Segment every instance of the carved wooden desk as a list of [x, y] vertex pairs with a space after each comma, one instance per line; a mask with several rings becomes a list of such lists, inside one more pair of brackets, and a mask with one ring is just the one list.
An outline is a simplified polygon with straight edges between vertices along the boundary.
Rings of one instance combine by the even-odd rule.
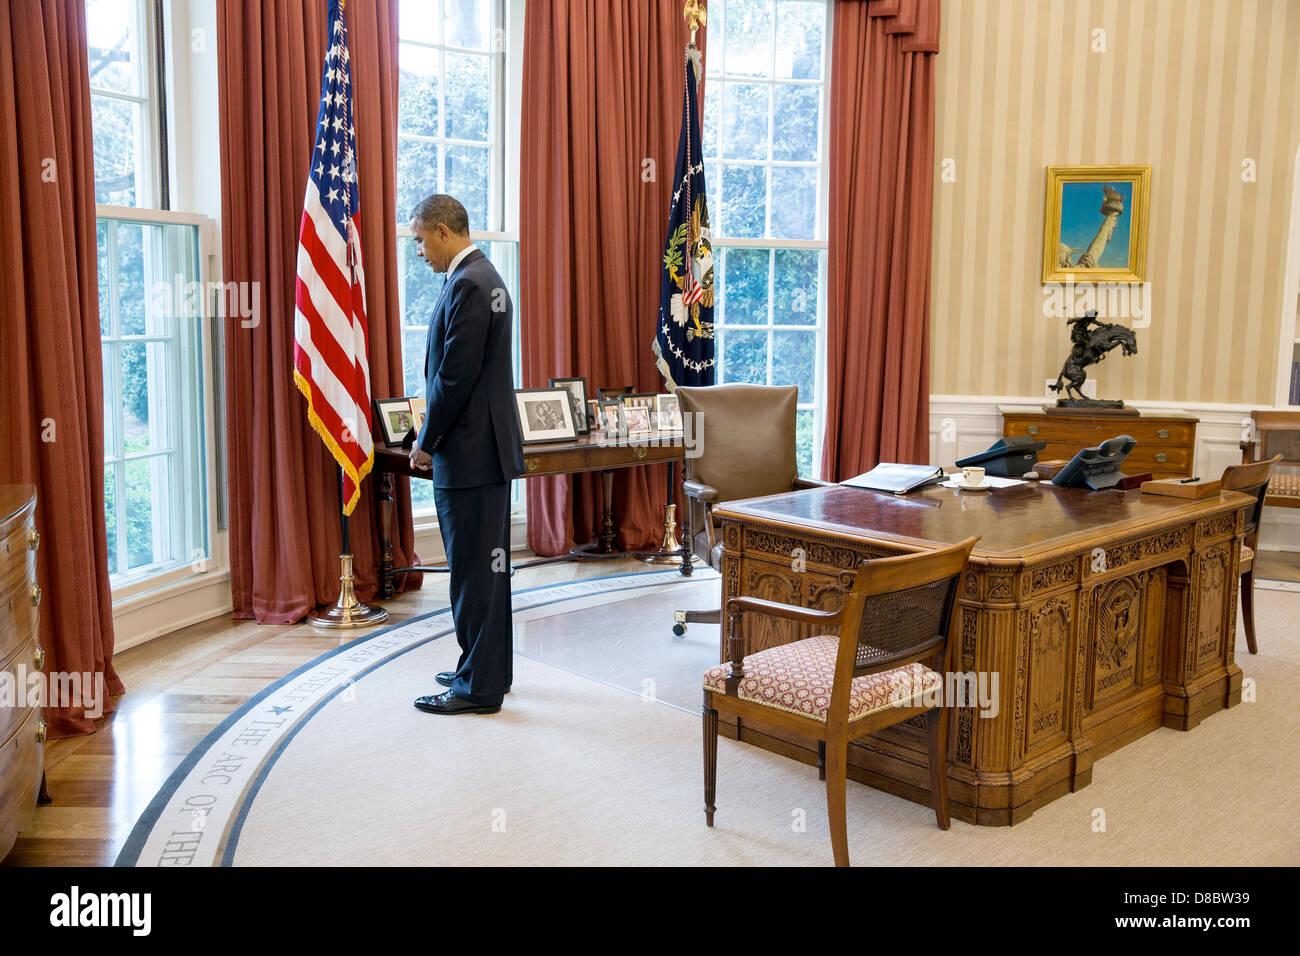
[[[925, 550], [980, 534], [954, 622], [954, 670], [983, 675], [996, 707], [960, 706], [949, 751], [951, 813], [966, 822], [988, 825], [1017, 824], [1049, 801], [1089, 783], [1095, 760], [1162, 726], [1188, 731], [1208, 715], [1241, 702], [1241, 670], [1234, 662], [1239, 555], [1247, 497], [1234, 492], [1193, 502], [1110, 490], [1093, 492], [1029, 483], [978, 495], [934, 487], [904, 497], [838, 486], [725, 504], [713, 510], [723, 525], [723, 599], [745, 594], [818, 609], [838, 607], [837, 574], [867, 558]], [[929, 803], [924, 724], [909, 721], [850, 745], [849, 776], [918, 802]], [[730, 736], [812, 763], [816, 744], [778, 729], [747, 723], [722, 728]], [[801, 625], [746, 615], [747, 653], [810, 635]], [[719, 660], [729, 660], [724, 626]]]
[[[673, 471], [676, 462], [685, 460], [685, 443], [681, 435], [615, 441], [591, 433], [573, 441], [528, 445], [524, 447], [525, 472], [521, 477], [538, 477], [598, 471], [602, 474], [603, 507], [601, 529], [594, 550], [589, 555], [615, 555], [614, 543], [617, 527], [613, 503], [613, 471], [624, 468], [666, 463], [670, 469], [668, 486], [670, 496], [674, 488]], [[379, 526], [381, 553], [380, 597], [391, 598], [395, 595], [392, 550], [392, 479], [395, 474], [426, 480], [430, 479], [430, 472], [417, 472], [410, 467], [408, 449], [378, 445], [375, 453], [376, 493], [379, 505]], [[684, 568], [689, 568], [689, 556], [682, 559]]]

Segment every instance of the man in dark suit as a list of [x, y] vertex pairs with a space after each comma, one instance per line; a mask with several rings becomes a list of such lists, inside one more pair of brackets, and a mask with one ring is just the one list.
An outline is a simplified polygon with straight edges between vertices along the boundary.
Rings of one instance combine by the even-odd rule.
[[414, 469], [432, 471], [436, 508], [450, 571], [450, 599], [461, 653], [456, 670], [436, 675], [448, 691], [416, 699], [415, 707], [434, 714], [496, 713], [512, 682], [512, 631], [509, 554], [510, 481], [524, 471], [521, 436], [514, 404], [511, 337], [513, 307], [504, 282], [485, 255], [470, 242], [467, 214], [462, 204], [449, 195], [433, 194], [417, 205], [410, 221], [418, 255], [447, 278], [430, 322], [425, 363], [426, 416], [409, 458]]

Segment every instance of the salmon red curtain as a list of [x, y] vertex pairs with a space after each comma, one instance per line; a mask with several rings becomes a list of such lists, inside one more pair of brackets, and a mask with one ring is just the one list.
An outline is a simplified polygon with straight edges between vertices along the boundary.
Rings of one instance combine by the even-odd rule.
[[[36, 526], [41, 536], [37, 557], [37, 580], [42, 589], [39, 640], [46, 653], [45, 672], [91, 674], [111, 698], [125, 690], [112, 665], [114, 637], [105, 521], [102, 368], [98, 303], [93, 150], [84, 0], [7, 0], [0, 8], [0, 297], [0, 417], [5, 431], [0, 483], [37, 486]], [[43, 710], [52, 737], [94, 732], [96, 707], [61, 706]]]
[[[309, 160], [312, 153], [326, 43], [327, 4], [322, 0], [231, 0], [218, 5], [223, 281], [255, 284], [260, 320], [249, 329], [239, 315], [227, 320], [225, 330], [231, 574], [234, 614], [264, 622], [295, 622], [316, 606], [337, 598], [341, 533], [337, 466], [307, 421], [306, 404], [293, 383], [294, 299], [298, 234]], [[346, 8], [354, 92], [362, 247], [365, 267], [371, 391], [376, 398], [404, 395], [396, 259], [397, 8], [385, 0], [351, 0]], [[349, 522], [358, 596], [367, 601], [376, 594], [379, 563], [373, 471]], [[397, 478], [393, 558], [398, 567], [415, 564], [408, 481]]]
[[[545, 386], [550, 377], [583, 376], [594, 399], [596, 387], [630, 385], [644, 393], [665, 390], [651, 350], [659, 306], [661, 265], [681, 118], [687, 33], [680, 0], [555, 0], [529, 5], [525, 25], [521, 146], [520, 311], [524, 386]], [[596, 536], [602, 499], [599, 474], [527, 480], [528, 543], [537, 554], [554, 555]], [[661, 466], [615, 471], [614, 497], [621, 551], [657, 547], [661, 538], [668, 469]]]
[[881, 461], [926, 462], [929, 456], [929, 295], [934, 163], [934, 56], [938, 52], [940, 0], [837, 0], [834, 6], [830, 101], [826, 429], [823, 447], [822, 478], [842, 480], [872, 468]]

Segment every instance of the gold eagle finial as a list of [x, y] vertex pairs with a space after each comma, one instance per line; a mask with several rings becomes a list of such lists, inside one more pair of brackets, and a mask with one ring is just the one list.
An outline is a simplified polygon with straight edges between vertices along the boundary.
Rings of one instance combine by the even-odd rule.
[[691, 33], [690, 42], [694, 45], [698, 28], [707, 24], [707, 10], [703, 0], [687, 0], [684, 9], [683, 14]]

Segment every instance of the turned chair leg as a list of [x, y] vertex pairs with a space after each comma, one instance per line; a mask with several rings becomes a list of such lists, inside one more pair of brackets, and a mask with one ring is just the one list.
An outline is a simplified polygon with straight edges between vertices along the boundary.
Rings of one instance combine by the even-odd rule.
[[705, 808], [707, 826], [713, 827], [715, 808], [718, 729], [718, 711], [707, 707], [703, 711], [703, 740]]
[[826, 779], [826, 745], [825, 741], [818, 741], [818, 751], [817, 766], [819, 779], [823, 781]]
[[1240, 584], [1241, 604], [1248, 649], [1251, 654], [1257, 654], [1257, 649], [1253, 608], [1253, 567], [1241, 575]]
[[927, 719], [927, 730], [932, 801], [938, 825], [942, 829], [947, 830], [950, 826], [946, 764], [948, 733], [951, 711], [951, 707], [940, 707], [929, 711]]
[[829, 751], [825, 776], [826, 786], [828, 819], [835, 864], [840, 867], [849, 867], [846, 812], [846, 780], [847, 742], [842, 740], [825, 749]]

